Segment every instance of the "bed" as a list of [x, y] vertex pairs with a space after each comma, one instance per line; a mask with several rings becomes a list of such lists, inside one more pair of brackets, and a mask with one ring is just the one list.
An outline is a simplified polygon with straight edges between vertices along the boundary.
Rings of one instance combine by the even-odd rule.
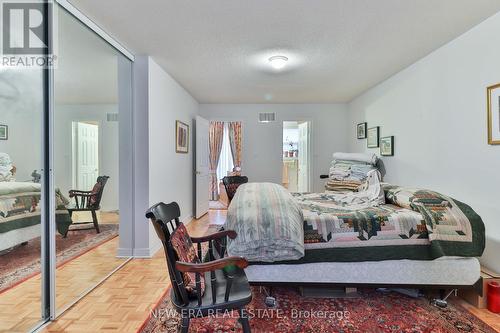
[[[41, 196], [41, 185], [37, 183], [27, 182], [0, 182], [0, 252], [8, 249], [40, 236], [41, 232], [40, 222], [41, 220], [41, 212], [39, 204]], [[67, 199], [61, 194], [59, 190], [56, 190], [56, 226], [58, 231], [62, 236], [66, 236], [69, 227], [71, 223], [70, 217], [65, 207], [68, 203]]]
[[461, 288], [477, 286], [480, 279], [480, 266], [477, 258], [484, 251], [485, 239], [484, 225], [480, 217], [467, 205], [437, 192], [383, 184], [384, 203], [355, 209], [327, 193], [291, 194], [279, 185], [267, 183], [249, 183], [240, 187], [229, 208], [225, 228], [236, 230], [238, 237], [228, 243], [228, 254], [247, 257], [252, 264], [245, 270], [250, 283], [261, 285], [294, 284], [307, 284], [355, 286], [412, 286], [441, 288], [446, 287]]

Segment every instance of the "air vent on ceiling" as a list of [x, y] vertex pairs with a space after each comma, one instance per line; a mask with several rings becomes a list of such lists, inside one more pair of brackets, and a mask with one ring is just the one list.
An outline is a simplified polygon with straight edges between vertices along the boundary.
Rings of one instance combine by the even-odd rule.
[[275, 121], [275, 113], [259, 113], [259, 122], [268, 123], [266, 122], [271, 122]]
[[107, 113], [107, 121], [110, 122], [117, 122], [118, 120], [118, 113]]

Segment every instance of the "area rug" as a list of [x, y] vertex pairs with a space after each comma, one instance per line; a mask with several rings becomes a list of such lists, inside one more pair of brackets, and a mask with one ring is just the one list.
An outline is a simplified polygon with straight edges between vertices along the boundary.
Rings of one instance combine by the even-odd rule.
[[[494, 333], [495, 331], [471, 314], [457, 303], [450, 302], [447, 308], [443, 309], [432, 306], [427, 299], [423, 298], [414, 299], [397, 293], [383, 293], [370, 289], [360, 291], [363, 297], [355, 298], [342, 298], [332, 299], [310, 298], [302, 297], [295, 289], [276, 288], [272, 293], [277, 299], [277, 306], [269, 309], [264, 303], [265, 295], [259, 292], [259, 288], [253, 288], [253, 301], [247, 306], [252, 332], [261, 333], [308, 332], [314, 333], [331, 332], [416, 332], [450, 333], [455, 332], [475, 332]], [[179, 319], [170, 302], [170, 293], [168, 292], [153, 311], [140, 332], [145, 333], [177, 332]], [[238, 313], [221, 313], [218, 317], [192, 319], [190, 325], [190, 332], [242, 332], [241, 326], [237, 321]]]
[[[40, 272], [40, 263], [41, 241], [40, 237], [31, 240], [25, 245], [18, 246], [8, 251], [4, 251], [0, 256], [0, 293], [5, 290], [33, 275]], [[88, 230], [69, 230], [67, 238], [63, 238], [57, 233], [56, 240], [56, 246], [57, 264], [58, 266], [111, 239], [118, 235], [118, 224], [100, 224], [99, 226], [101, 231], [98, 235], [94, 229]]]

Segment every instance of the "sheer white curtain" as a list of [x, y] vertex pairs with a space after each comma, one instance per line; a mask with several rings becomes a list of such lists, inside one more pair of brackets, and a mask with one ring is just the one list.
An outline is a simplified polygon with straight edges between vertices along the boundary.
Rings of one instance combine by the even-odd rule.
[[230, 146], [229, 137], [228, 124], [227, 121], [224, 125], [224, 130], [222, 148], [219, 160], [219, 163], [217, 167], [217, 172], [218, 184], [222, 178], [228, 175], [228, 172], [231, 172], [233, 169], [233, 160]]

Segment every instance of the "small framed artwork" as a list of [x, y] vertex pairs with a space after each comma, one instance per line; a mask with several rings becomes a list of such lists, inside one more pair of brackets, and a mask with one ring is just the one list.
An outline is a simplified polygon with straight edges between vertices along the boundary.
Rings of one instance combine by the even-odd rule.
[[493, 145], [500, 145], [500, 84], [496, 84], [487, 88], [487, 97], [488, 137], [488, 144]]
[[188, 153], [189, 143], [189, 125], [186, 124], [180, 121], [176, 121], [176, 152], [179, 153]]
[[386, 136], [388, 137], [384, 137], [380, 138], [380, 154], [383, 156], [393, 156], [394, 154], [394, 136]]
[[368, 123], [365, 122], [357, 124], [357, 139], [366, 139], [367, 137], [367, 124]]
[[379, 136], [380, 131], [380, 127], [378, 125], [377, 127], [369, 128], [367, 131], [367, 147], [370, 148], [378, 148], [379, 146], [379, 142], [380, 134]]
[[8, 126], [6, 125], [0, 125], [0, 140], [8, 140]]

